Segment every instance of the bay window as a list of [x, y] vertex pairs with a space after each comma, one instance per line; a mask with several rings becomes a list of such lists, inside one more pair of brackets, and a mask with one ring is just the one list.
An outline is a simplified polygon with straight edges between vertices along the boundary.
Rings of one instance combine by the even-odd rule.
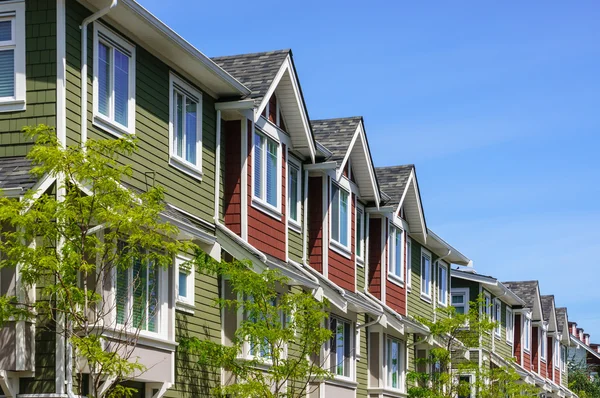
[[94, 75], [93, 94], [94, 124], [98, 125], [105, 130], [119, 137], [125, 134], [135, 134], [135, 47], [130, 43], [97, 22], [94, 25]]
[[279, 150], [280, 146], [277, 142], [263, 134], [256, 132], [254, 135], [254, 150], [253, 173], [254, 177], [253, 182], [253, 192], [254, 198], [260, 202], [278, 210], [280, 206], [279, 194], [280, 184]]
[[386, 353], [387, 375], [387, 387], [394, 389], [403, 390], [405, 385], [404, 379], [405, 363], [404, 347], [401, 341], [390, 337], [386, 338]]
[[0, 4], [0, 112], [20, 111], [25, 110], [26, 87], [25, 72], [26, 74], [25, 55], [25, 1], [18, 1], [5, 4]]
[[330, 317], [330, 328], [332, 335], [330, 342], [330, 363], [331, 371], [334, 375], [349, 378], [351, 377], [352, 354], [351, 350], [352, 344], [352, 326], [350, 322], [336, 317]]
[[421, 297], [428, 301], [432, 300], [431, 299], [431, 253], [422, 250], [421, 255]]
[[301, 177], [299, 165], [290, 161], [288, 164], [288, 204], [289, 208], [288, 215], [290, 224], [300, 227], [300, 215]]
[[389, 251], [389, 265], [388, 267], [389, 275], [398, 278], [403, 282], [404, 280], [403, 253], [403, 230], [393, 226], [390, 226]]
[[337, 185], [333, 183], [331, 185], [331, 239], [335, 242], [343, 246], [344, 248], [349, 249], [349, 234], [350, 236], [349, 223], [350, 208], [349, 197], [349, 193]]
[[439, 262], [438, 265], [438, 303], [442, 306], [447, 306], [448, 290], [448, 268], [445, 263]]

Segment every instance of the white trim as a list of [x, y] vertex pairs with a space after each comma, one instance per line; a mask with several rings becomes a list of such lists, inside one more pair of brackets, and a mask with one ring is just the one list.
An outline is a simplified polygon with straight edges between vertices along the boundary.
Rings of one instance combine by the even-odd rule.
[[[406, 352], [406, 342], [396, 337], [386, 334], [384, 337], [384, 365], [381, 369], [384, 374], [385, 383], [384, 384], [384, 388], [395, 393], [406, 393], [406, 375], [407, 371]], [[398, 344], [398, 361], [400, 362], [398, 365], [398, 387], [392, 387], [391, 382], [389, 379], [390, 372], [389, 365], [389, 345], [392, 341]]]
[[[174, 167], [191, 176], [200, 180], [202, 179], [202, 159], [203, 145], [202, 136], [203, 102], [202, 93], [179, 77], [170, 71], [169, 76], [169, 164]], [[175, 112], [174, 93], [176, 91], [180, 94], [196, 103], [196, 163], [192, 163], [176, 154], [176, 149], [174, 145], [175, 132], [174, 130]], [[186, 144], [182, 142], [182, 151], [186, 152]], [[183, 133], [185, 143], [186, 136], [185, 127]], [[187, 120], [184, 109], [183, 121]]]
[[[11, 34], [12, 38], [11, 42], [3, 43], [2, 47], [8, 50], [12, 49], [14, 52], [14, 95], [9, 97], [4, 97], [0, 98], [0, 112], [9, 112], [22, 111], [26, 110], [26, 42], [25, 13], [25, 1], [12, 1], [10, 2], [0, 3], [0, 14], [3, 14], [1, 19], [10, 19], [12, 31]], [[57, 47], [57, 58], [59, 52]], [[59, 12], [58, 6], [57, 13]]]
[[[420, 281], [421, 286], [420, 289], [420, 293], [421, 299], [429, 303], [433, 302], [432, 301], [432, 279], [433, 261], [431, 252], [422, 247], [421, 246], [420, 265], [421, 274]], [[424, 270], [424, 266], [423, 257], [427, 257], [429, 260], [429, 280], [427, 281], [428, 285], [428, 293], [423, 291]]]
[[453, 295], [459, 296], [459, 295], [464, 297], [464, 302], [463, 304], [458, 306], [459, 307], [463, 307], [464, 309], [464, 314], [467, 315], [470, 309], [470, 289], [468, 288], [452, 288], [450, 293], [451, 299], [450, 305], [451, 305], [456, 308], [457, 306], [453, 304], [452, 297]]
[[[99, 22], [95, 20], [94, 24], [93, 49], [93, 125], [98, 127], [119, 138], [125, 135], [135, 135], [136, 89], [136, 49], [134, 45]], [[101, 114], [98, 109], [99, 102], [98, 75], [99, 52], [98, 47], [100, 40], [100, 34], [106, 38], [101, 40], [110, 44], [113, 48], [117, 46], [129, 53], [129, 62], [128, 81], [129, 85], [128, 90], [128, 114], [127, 127], [114, 120], [113, 107], [114, 87], [109, 104], [109, 116]], [[114, 67], [114, 62], [113, 60], [110, 67]], [[114, 72], [110, 72], [112, 77]]]
[[[336, 241], [333, 237], [333, 233], [330, 233], [330, 239], [331, 247], [339, 249], [347, 253], [347, 256], [351, 257], [351, 240], [352, 238], [351, 229], [352, 216], [351, 218], [352, 208], [352, 192], [344, 188], [342, 184], [334, 181], [330, 181], [328, 193], [329, 201], [329, 208], [332, 209], [333, 199], [333, 185], [336, 185], [339, 193], [344, 192], [347, 196], [347, 208], [346, 221], [347, 225], [346, 238], [347, 244], [345, 245], [339, 241]], [[341, 222], [340, 216], [341, 212], [338, 212], [338, 225], [334, 227], [338, 228], [338, 239], [341, 238], [341, 232], [339, 229]], [[331, 210], [329, 215], [330, 225], [330, 231], [334, 228], [332, 220], [333, 213]], [[338, 202], [338, 211], [341, 207]]]
[[408, 236], [406, 236], [405, 242], [405, 246], [406, 276], [406, 283], [408, 290], [411, 290], [412, 284], [412, 248], [413, 250], [412, 239]]
[[[523, 350], [528, 353], [532, 352], [531, 351], [531, 321], [530, 317], [527, 316], [527, 314], [523, 314], [522, 319], [522, 334], [521, 332]], [[529, 339], [525, 340], [525, 330], [527, 330], [527, 334], [528, 338]], [[528, 323], [529, 327], [527, 329], [525, 328]]]
[[[355, 218], [354, 222], [355, 228], [355, 244], [356, 262], [359, 266], [364, 267], [366, 257], [365, 252], [366, 248], [365, 229], [366, 218], [365, 209], [363, 205], [359, 203], [357, 197], [355, 207]], [[361, 227], [359, 232], [358, 226], [359, 212], [363, 213], [362, 214]], [[358, 255], [358, 246], [361, 250], [361, 256]]]
[[[186, 296], [179, 296], [179, 281], [180, 267], [182, 264], [191, 262], [191, 258], [184, 254], [179, 254], [174, 257], [175, 281], [175, 294], [177, 309], [188, 310], [193, 310], [195, 306], [195, 268], [193, 264], [188, 264], [187, 269], [182, 272], [186, 274]], [[182, 308], [178, 308], [181, 304]]]
[[[447, 263], [443, 261], [436, 261], [437, 265], [437, 273], [436, 277], [437, 285], [437, 304], [443, 307], [448, 307], [449, 285], [449, 267]], [[440, 300], [441, 296], [440, 295], [440, 289], [441, 285], [440, 276], [440, 270], [443, 269], [445, 274], [445, 291], [443, 292], [444, 300]]]
[[547, 357], [547, 331], [542, 328], [538, 328], [540, 335], [539, 349], [540, 353], [540, 360], [542, 360], [546, 363]]
[[[506, 334], [506, 342], [512, 346], [514, 341], [514, 313], [513, 313], [512, 309], [507, 306], [506, 311], [506, 328], [505, 326]], [[510, 334], [508, 326], [509, 324], [508, 320], [510, 319]]]
[[[248, 126], [250, 119], [242, 117], [240, 129], [241, 131], [241, 155], [241, 179], [240, 184], [241, 196], [240, 200], [241, 206], [241, 238], [246, 241], [248, 240], [248, 188], [249, 190], [248, 175]], [[255, 124], [251, 121], [251, 137], [253, 137], [255, 129]], [[220, 165], [218, 165], [218, 169], [220, 169]], [[252, 174], [251, 178], [253, 178]]]
[[[255, 130], [252, 135], [252, 198], [252, 206], [264, 212], [274, 218], [280, 221], [282, 216], [281, 210], [282, 186], [282, 144], [262, 131]], [[276, 185], [276, 206], [267, 202], [267, 169], [268, 145], [269, 141], [273, 142], [277, 146], [276, 161], [276, 176], [277, 180]], [[256, 144], [255, 140], [257, 134], [264, 139], [261, 143], [261, 168], [260, 195], [256, 196], [255, 190], [256, 176], [256, 167], [254, 167], [256, 163]]]
[[[348, 335], [349, 339], [349, 347], [350, 351], [349, 358], [349, 367], [348, 372], [349, 376], [341, 375], [337, 374], [337, 370], [333, 368], [338, 365], [332, 362], [333, 357], [331, 349], [331, 340], [335, 340], [336, 331], [333, 331], [332, 338], [328, 344], [327, 343], [329, 354], [329, 368], [332, 372], [333, 376], [333, 380], [348, 382], [355, 382], [356, 380], [355, 374], [356, 362], [355, 350], [353, 348], [355, 345], [355, 331], [356, 329], [354, 321], [333, 314], [329, 317], [329, 328], [331, 331], [331, 323], [334, 319], [338, 322], [346, 323], [350, 326]], [[345, 350], [346, 340], [344, 337], [344, 358], [346, 358]]]
[[[301, 233], [302, 227], [301, 221], [302, 217], [302, 208], [301, 203], [302, 199], [302, 168], [300, 163], [295, 158], [291, 157], [289, 151], [287, 151], [289, 147], [286, 146], [287, 156], [286, 155], [287, 164], [286, 169], [287, 173], [286, 180], [286, 190], [287, 188], [286, 196], [287, 200], [286, 213], [287, 213], [286, 218], [288, 221], [288, 227], [296, 232]], [[297, 197], [296, 208], [297, 220], [295, 220], [290, 217], [290, 211], [292, 207], [290, 191], [291, 190], [290, 177], [292, 168], [295, 168], [297, 176]]]
[[491, 321], [493, 318], [493, 304], [492, 297], [490, 293], [486, 291], [483, 292], [484, 299], [482, 311], [482, 314], [485, 314], [488, 320]]
[[57, 0], [57, 19], [56, 24], [57, 46], [57, 61], [56, 108], [57, 116], [56, 127], [57, 138], [62, 148], [66, 148], [66, 11], [65, 0]]
[[[404, 248], [404, 244], [406, 232], [388, 219], [389, 226], [388, 241], [388, 279], [391, 277], [402, 283], [403, 287], [405, 279]], [[399, 252], [400, 259], [399, 261], [396, 255], [397, 243], [397, 234], [400, 233], [400, 254]], [[396, 267], [398, 260], [400, 264], [399, 274], [396, 274]]]
[[[494, 321], [498, 323], [494, 329], [494, 335], [498, 338], [502, 337], [501, 336], [502, 326], [501, 322], [502, 314], [502, 303], [500, 299], [498, 298], [494, 298], [494, 304], [493, 311]], [[498, 318], [499, 315], [499, 320]]]

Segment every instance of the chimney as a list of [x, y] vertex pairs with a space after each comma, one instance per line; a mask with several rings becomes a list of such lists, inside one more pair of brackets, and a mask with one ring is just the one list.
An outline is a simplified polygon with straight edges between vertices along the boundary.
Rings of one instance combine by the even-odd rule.
[[584, 340], [585, 344], [589, 346], [590, 342], [590, 335], [587, 333], [585, 333], [584, 336]]
[[574, 336], [577, 336], [577, 323], [573, 322], [569, 322], [569, 326], [571, 330], [570, 333], [571, 334]]
[[580, 341], [584, 342], [583, 329], [581, 328], [577, 328], [577, 337]]

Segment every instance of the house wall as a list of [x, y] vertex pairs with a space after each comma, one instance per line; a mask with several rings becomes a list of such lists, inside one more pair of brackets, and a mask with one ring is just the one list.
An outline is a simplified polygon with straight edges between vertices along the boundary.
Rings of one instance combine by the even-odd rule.
[[222, 123], [222, 135], [224, 143], [223, 148], [224, 155], [223, 190], [223, 204], [222, 211], [225, 225], [232, 231], [241, 237], [241, 174], [242, 170], [241, 149], [241, 127], [245, 120], [233, 120]]
[[383, 218], [371, 217], [369, 221], [369, 243], [368, 268], [369, 272], [368, 281], [368, 288], [371, 294], [381, 300], [382, 299], [381, 295], [382, 291], [381, 286], [381, 261], [383, 248], [381, 242], [381, 235], [383, 220]]
[[524, 358], [522, 354], [522, 340], [521, 342], [522, 330], [521, 324], [522, 318], [522, 314], [515, 314], [514, 342], [514, 353], [516, 360], [516, 362], [520, 364]]
[[538, 364], [539, 356], [539, 327], [532, 327], [531, 353], [532, 370], [540, 374], [540, 368]]
[[[421, 251], [422, 245], [414, 239], [412, 239], [411, 259], [412, 273], [411, 289], [408, 293], [407, 312], [409, 316], [420, 316], [432, 321], [434, 312], [433, 308], [433, 295], [431, 303], [421, 298]], [[435, 263], [437, 257], [432, 252], [432, 263]], [[437, 288], [434, 282], [432, 288], [432, 294]]]
[[[328, 262], [328, 279], [342, 288], [352, 291], [356, 291], [355, 282], [355, 226], [355, 217], [356, 195], [351, 193], [349, 196], [350, 208], [351, 213], [350, 214], [351, 221], [350, 226], [350, 254], [349, 258], [335, 251], [330, 248], [328, 252], [329, 253]], [[331, 237], [331, 229], [329, 235]]]
[[323, 232], [322, 228], [323, 220], [323, 208], [322, 199], [323, 195], [322, 182], [322, 177], [309, 177], [308, 188], [310, 194], [308, 196], [308, 240], [309, 264], [317, 271], [322, 272], [323, 261]]
[[[405, 277], [405, 282], [402, 286], [398, 283], [392, 281], [386, 277], [386, 295], [385, 300], [386, 304], [396, 311], [401, 315], [407, 315], [407, 302], [406, 279], [406, 275], [407, 268], [406, 264], [407, 260], [405, 255], [402, 266]], [[390, 242], [390, 229], [388, 224], [388, 228], [386, 229], [385, 242], [386, 247], [385, 248], [386, 253], [385, 258], [385, 272], [387, 276], [389, 273], [389, 262], [390, 250], [389, 246]], [[406, 253], [406, 238], [405, 240], [403, 253]]]

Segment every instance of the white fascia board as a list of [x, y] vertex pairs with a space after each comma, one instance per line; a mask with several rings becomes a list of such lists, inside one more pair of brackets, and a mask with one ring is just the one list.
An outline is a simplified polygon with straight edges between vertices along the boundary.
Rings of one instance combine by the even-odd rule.
[[446, 259], [454, 264], [465, 266], [472, 266], [472, 263], [470, 259], [453, 247], [432, 231], [429, 229], [427, 229], [427, 235], [431, 237], [434, 241], [438, 243], [445, 249], [451, 251], [451, 255]]
[[598, 359], [600, 359], [600, 353], [599, 353], [595, 351], [572, 335], [570, 335], [571, 342], [574, 343], [575, 343], [575, 345], [584, 349]]
[[233, 101], [219, 102], [215, 103], [215, 110], [225, 111], [228, 110], [246, 110], [254, 108], [254, 99], [244, 99], [242, 100]]
[[335, 161], [329, 161], [325, 162], [308, 164], [303, 165], [303, 169], [309, 171], [317, 171], [336, 170], [337, 168], [337, 162]]

